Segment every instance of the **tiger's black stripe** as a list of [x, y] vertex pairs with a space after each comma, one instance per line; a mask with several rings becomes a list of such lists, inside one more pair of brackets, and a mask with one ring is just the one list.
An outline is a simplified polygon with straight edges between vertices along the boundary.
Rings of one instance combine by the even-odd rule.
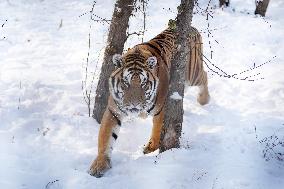
[[118, 134], [112, 133], [112, 136], [116, 141], [118, 137], [117, 135]]
[[155, 100], [152, 106], [150, 106], [152, 107], [148, 109], [147, 112], [148, 114], [155, 108], [157, 100], [157, 98], [155, 98]]

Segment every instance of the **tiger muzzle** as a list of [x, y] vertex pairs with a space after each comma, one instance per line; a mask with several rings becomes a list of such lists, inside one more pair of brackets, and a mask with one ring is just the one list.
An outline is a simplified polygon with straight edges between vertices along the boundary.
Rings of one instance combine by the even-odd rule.
[[134, 80], [128, 89], [125, 93], [123, 102], [125, 109], [131, 112], [139, 112], [143, 110], [145, 106], [145, 93], [140, 84], [140, 82], [137, 82], [137, 84]]

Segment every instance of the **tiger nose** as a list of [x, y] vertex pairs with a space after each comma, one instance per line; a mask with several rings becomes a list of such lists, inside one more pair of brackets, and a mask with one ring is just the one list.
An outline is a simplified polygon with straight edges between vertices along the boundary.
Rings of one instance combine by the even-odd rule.
[[133, 96], [132, 95], [131, 101], [134, 106], [139, 106], [141, 103], [142, 102], [144, 101], [143, 91], [139, 90], [141, 91], [134, 91], [132, 92]]
[[139, 111], [141, 108], [140, 103], [132, 103], [130, 107], [128, 108], [132, 111]]
[[140, 103], [138, 102], [133, 102], [132, 105], [133, 108], [136, 108], [140, 106]]

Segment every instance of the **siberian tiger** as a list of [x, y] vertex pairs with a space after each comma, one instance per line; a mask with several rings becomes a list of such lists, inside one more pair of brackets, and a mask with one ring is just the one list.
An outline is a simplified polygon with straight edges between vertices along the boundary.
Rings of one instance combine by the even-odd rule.
[[[117, 138], [122, 118], [132, 113], [142, 116], [153, 115], [153, 124], [152, 133], [149, 141], [144, 150], [145, 154], [152, 152], [159, 148], [160, 133], [163, 122], [164, 112], [164, 106], [167, 95], [169, 84], [170, 68], [171, 58], [174, 50], [176, 49], [175, 44], [176, 34], [174, 30], [170, 27], [149, 41], [135, 46], [122, 55], [117, 54], [113, 56], [113, 62], [116, 68], [111, 75], [109, 79], [109, 89], [111, 94], [109, 97], [107, 109], [105, 111], [102, 120], [98, 138], [98, 153], [97, 157], [91, 165], [89, 173], [94, 176], [101, 177], [111, 166], [110, 158], [113, 147], [113, 143]], [[191, 86], [199, 86], [200, 91], [197, 100], [202, 105], [208, 103], [209, 97], [207, 75], [203, 68], [202, 51], [202, 41], [201, 36], [197, 30], [192, 27], [192, 31], [189, 37], [190, 43], [190, 60], [187, 64], [186, 69], [186, 82]]]

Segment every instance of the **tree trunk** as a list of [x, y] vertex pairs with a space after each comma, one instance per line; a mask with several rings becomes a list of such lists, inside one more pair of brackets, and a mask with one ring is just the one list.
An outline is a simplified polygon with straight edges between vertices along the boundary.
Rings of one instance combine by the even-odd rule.
[[117, 0], [114, 10], [108, 36], [107, 45], [104, 54], [103, 64], [102, 65], [101, 72], [96, 91], [95, 103], [93, 113], [93, 117], [98, 123], [102, 123], [101, 122], [102, 117], [107, 105], [109, 94], [109, 89], [108, 80], [110, 76], [114, 69], [114, 66], [112, 62], [112, 58], [114, 54], [122, 54], [124, 46], [124, 44], [127, 39], [127, 30], [129, 26], [129, 19], [132, 14], [136, 0]]
[[[183, 98], [184, 94], [185, 74], [185, 70], [186, 62], [189, 62], [189, 58], [190, 53], [187, 53], [190, 51], [189, 46], [189, 40], [188, 38], [191, 30], [191, 26], [192, 16], [194, 4], [193, 0], [181, 0], [181, 4], [178, 8], [177, 22], [176, 25], [177, 39], [176, 43], [177, 49], [173, 56], [171, 63], [170, 75], [169, 92], [168, 90], [167, 100], [165, 104], [165, 113], [164, 122], [161, 134], [159, 151], [162, 152], [169, 149], [179, 147], [179, 139], [181, 135], [182, 126], [183, 118]], [[170, 97], [175, 93], [175, 98]]]
[[226, 7], [229, 6], [229, 0], [219, 0], [219, 6], [221, 7], [225, 5]]
[[264, 17], [266, 13], [267, 8], [270, 0], [256, 0], [256, 7], [255, 14], [259, 14]]

